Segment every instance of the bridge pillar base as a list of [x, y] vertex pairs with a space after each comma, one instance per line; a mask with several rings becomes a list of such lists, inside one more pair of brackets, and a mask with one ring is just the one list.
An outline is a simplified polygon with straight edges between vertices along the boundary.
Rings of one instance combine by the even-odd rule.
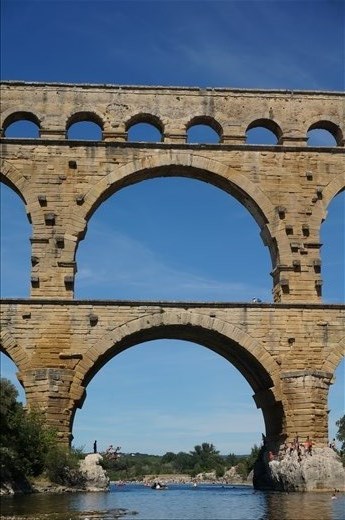
[[287, 440], [291, 442], [297, 436], [300, 442], [304, 442], [308, 435], [315, 446], [323, 447], [328, 446], [328, 405], [327, 401], [329, 388], [332, 378], [332, 374], [327, 372], [308, 369], [284, 372], [281, 374], [282, 392], [284, 398], [284, 407], [285, 411]]
[[28, 409], [38, 408], [44, 413], [48, 426], [56, 429], [58, 438], [62, 444], [69, 445], [72, 439], [71, 430], [71, 421], [73, 416], [74, 404], [71, 399], [69, 392], [73, 376], [73, 370], [56, 368], [34, 368], [21, 373], [20, 376], [26, 391]]

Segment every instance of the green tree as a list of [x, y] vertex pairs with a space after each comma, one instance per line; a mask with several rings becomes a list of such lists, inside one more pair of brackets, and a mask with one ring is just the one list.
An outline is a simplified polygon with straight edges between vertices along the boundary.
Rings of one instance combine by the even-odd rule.
[[213, 444], [206, 443], [202, 443], [202, 445], [196, 445], [193, 451], [190, 452], [193, 462], [193, 466], [201, 467], [202, 472], [214, 470], [218, 466], [223, 465], [223, 460], [218, 451]]
[[238, 462], [239, 458], [239, 456], [234, 454], [235, 453], [230, 453], [226, 458], [226, 464], [231, 467], [235, 466]]
[[16, 427], [17, 417], [19, 413], [21, 413], [22, 406], [17, 400], [18, 392], [12, 383], [7, 378], [0, 378], [0, 422], [1, 426], [0, 435], [0, 440], [1, 446], [7, 445], [8, 446], [13, 444], [13, 433]]
[[180, 452], [178, 453], [177, 453], [176, 457], [173, 463], [174, 467], [177, 472], [182, 473], [188, 472], [192, 468], [194, 464], [193, 459], [191, 455], [185, 452]]
[[83, 487], [85, 479], [79, 469], [79, 465], [80, 455], [79, 451], [73, 448], [70, 450], [62, 446], [55, 446], [55, 448], [50, 450], [46, 455], [45, 466], [47, 477], [53, 482], [58, 484], [70, 486]]
[[338, 431], [336, 435], [336, 438], [342, 443], [341, 446], [341, 451], [344, 452], [345, 450], [345, 415], [344, 415], [337, 421], [336, 422], [336, 426], [338, 427]]
[[56, 431], [48, 426], [41, 411], [34, 409], [26, 411], [21, 403], [17, 402], [17, 391], [11, 382], [4, 378], [0, 378], [0, 420], [1, 424], [0, 439], [0, 482], [24, 480], [28, 477], [37, 476], [46, 471], [53, 482], [70, 485], [80, 484], [80, 479], [77, 473], [77, 461], [80, 457], [78, 450], [67, 450], [59, 445]]
[[173, 462], [176, 458], [176, 454], [172, 452], [166, 452], [162, 457], [161, 461], [163, 464]]
[[225, 473], [225, 469], [224, 466], [220, 465], [219, 465], [215, 468], [216, 470], [216, 477], [219, 478], [223, 477]]
[[21, 458], [24, 465], [26, 475], [31, 476], [38, 476], [44, 471], [46, 464], [46, 460], [48, 453], [55, 450], [58, 443], [57, 434], [56, 430], [51, 428], [46, 425], [45, 419], [41, 411], [36, 409], [26, 411], [22, 410], [22, 413], [17, 415], [17, 451]]
[[260, 449], [255, 443], [253, 447], [252, 447], [250, 455], [245, 459], [245, 462], [247, 470], [247, 476], [253, 468], [255, 463], [258, 458], [260, 451]]
[[249, 473], [248, 472], [248, 467], [245, 460], [243, 460], [237, 464], [236, 469], [237, 473], [244, 479], [246, 479]]
[[343, 464], [345, 467], [345, 415], [343, 415], [336, 423], [337, 428], [338, 426], [338, 431], [336, 435], [336, 438], [341, 442], [340, 455]]
[[0, 422], [1, 426], [0, 433], [0, 482], [19, 477], [24, 474], [21, 460], [18, 453], [17, 445], [18, 421], [23, 412], [22, 405], [17, 402], [18, 393], [13, 384], [7, 378], [0, 378]]

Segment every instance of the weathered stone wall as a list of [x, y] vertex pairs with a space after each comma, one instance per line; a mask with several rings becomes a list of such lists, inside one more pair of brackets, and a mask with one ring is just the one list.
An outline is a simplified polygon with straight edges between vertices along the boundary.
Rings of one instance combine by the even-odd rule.
[[223, 144], [245, 143], [245, 130], [263, 123], [275, 132], [281, 144], [305, 145], [309, 128], [323, 120], [335, 135], [339, 146], [344, 145], [344, 93], [338, 92], [204, 88], [99, 85], [53, 84], [13, 82], [3, 82], [2, 87], [3, 106], [1, 120], [1, 125], [4, 130], [14, 120], [18, 119], [18, 114], [28, 113], [39, 124], [41, 137], [65, 139], [68, 128], [75, 122], [83, 120], [92, 120], [101, 126], [104, 140], [126, 141], [127, 133], [132, 124], [142, 121], [149, 122], [162, 132], [162, 140], [166, 143], [182, 143], [186, 141], [186, 132], [192, 124], [205, 123], [211, 125], [218, 133]]
[[[319, 446], [327, 444], [327, 398], [334, 371], [344, 353], [344, 305], [322, 305], [322, 273], [320, 255], [320, 227], [331, 201], [344, 187], [344, 93], [141, 87], [11, 83], [6, 81], [1, 88], [2, 107], [1, 122], [3, 136], [1, 178], [23, 198], [32, 227], [31, 296], [30, 300], [3, 300], [1, 312], [1, 348], [15, 361], [30, 404], [38, 404], [45, 409], [50, 423], [58, 427], [62, 440], [69, 440], [76, 406], [82, 406], [88, 381], [111, 357], [137, 343], [158, 338], [187, 339], [211, 348], [237, 367], [252, 387], [256, 404], [263, 411], [269, 443], [309, 434]], [[158, 176], [186, 176], [214, 184], [239, 200], [250, 212], [260, 228], [263, 241], [271, 254], [274, 304], [216, 304], [73, 301], [77, 245], [86, 235], [88, 219], [104, 200], [128, 185]], [[83, 120], [96, 122], [102, 130], [102, 140], [96, 142], [72, 141], [67, 138], [70, 125]], [[136, 122], [148, 122], [160, 129], [162, 140], [158, 143], [128, 143], [128, 131]], [[201, 122], [209, 125], [219, 134], [219, 145], [194, 145], [186, 142], [187, 128]], [[11, 122], [27, 118], [39, 125], [40, 137], [36, 139], [6, 139], [6, 131]], [[253, 146], [245, 143], [246, 130], [261, 125], [273, 131], [278, 139], [277, 146]], [[337, 147], [307, 148], [307, 131], [312, 128], [325, 128], [335, 136]]]

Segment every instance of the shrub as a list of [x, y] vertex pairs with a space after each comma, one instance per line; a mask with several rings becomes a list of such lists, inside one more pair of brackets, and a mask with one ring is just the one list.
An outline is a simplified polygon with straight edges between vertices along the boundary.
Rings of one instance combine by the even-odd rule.
[[53, 482], [61, 485], [83, 487], [85, 483], [85, 479], [79, 468], [79, 461], [80, 459], [78, 450], [68, 450], [61, 446], [58, 446], [48, 452], [46, 459], [46, 473], [49, 479]]

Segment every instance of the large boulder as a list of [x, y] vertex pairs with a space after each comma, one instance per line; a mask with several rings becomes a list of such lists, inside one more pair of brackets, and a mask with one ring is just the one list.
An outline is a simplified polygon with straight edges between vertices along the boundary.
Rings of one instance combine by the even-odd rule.
[[215, 471], [211, 471], [211, 472], [200, 473], [195, 476], [195, 480], [202, 482], [202, 481], [213, 482], [217, 480], [216, 473]]
[[270, 489], [282, 491], [314, 491], [321, 490], [326, 491], [341, 490], [345, 490], [345, 470], [336, 452], [329, 448], [313, 448], [312, 455], [308, 454], [298, 457], [296, 450], [291, 454], [282, 454], [273, 460], [269, 460], [268, 454], [263, 451], [260, 458], [257, 462], [254, 469], [254, 486], [258, 489]]
[[83, 475], [85, 479], [85, 486], [86, 490], [91, 491], [103, 491], [108, 489], [110, 481], [105, 471], [100, 464], [103, 458], [100, 454], [89, 454], [80, 463], [80, 470]]
[[[224, 479], [227, 483], [240, 484], [247, 483], [246, 479], [245, 479], [239, 474], [237, 470], [237, 466], [233, 466], [227, 470], [224, 474]], [[249, 483], [252, 485], [252, 475]]]

